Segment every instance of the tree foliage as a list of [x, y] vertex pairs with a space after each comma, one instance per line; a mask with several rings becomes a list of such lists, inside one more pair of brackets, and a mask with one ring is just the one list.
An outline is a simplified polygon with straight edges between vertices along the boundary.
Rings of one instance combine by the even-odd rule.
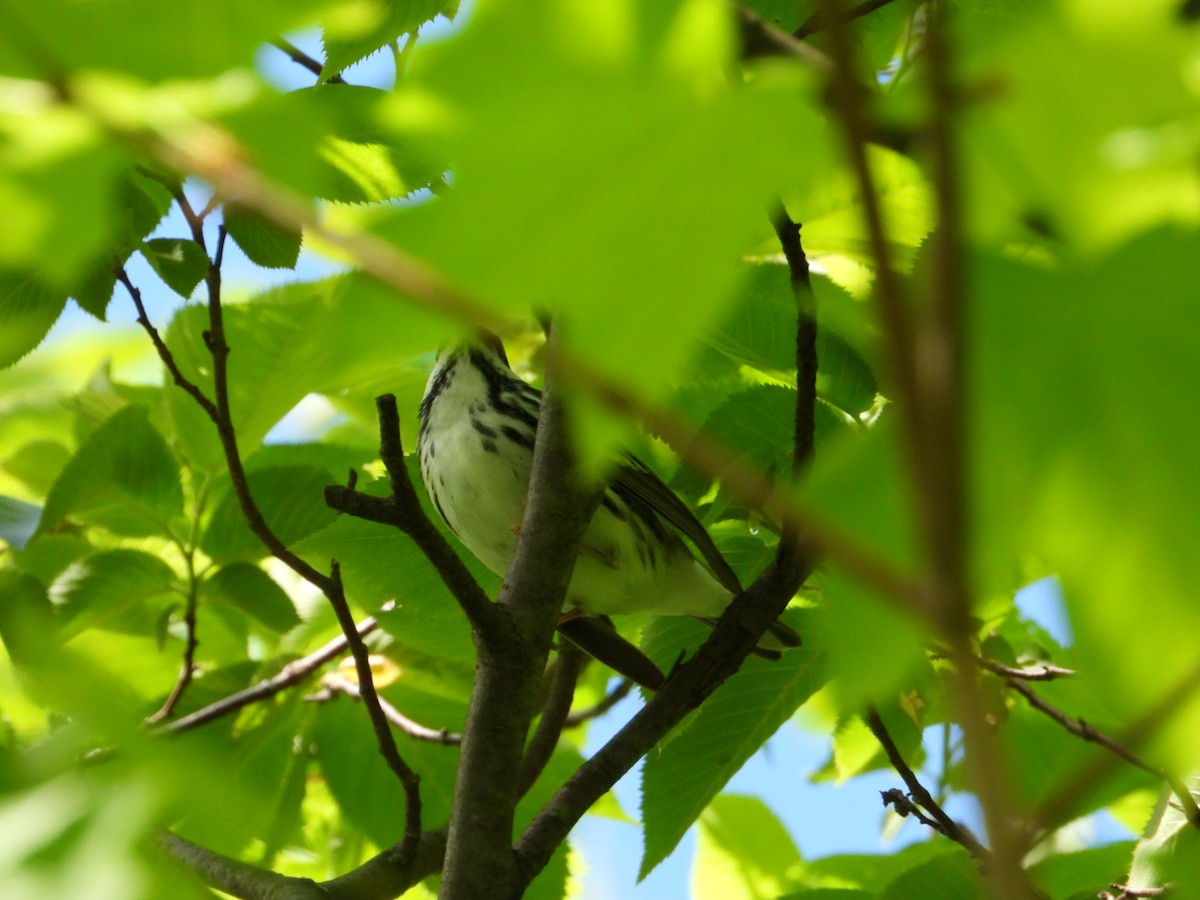
[[[151, 4], [136, 0], [4, 2], [0, 40], [0, 863], [5, 897], [124, 898], [237, 897], [568, 897], [577, 861], [566, 837], [580, 816], [612, 814], [606, 791], [642, 757], [643, 875], [699, 823], [692, 894], [698, 898], [1117, 897], [1200, 892], [1199, 811], [1186, 784], [1199, 769], [1195, 585], [1200, 518], [1193, 457], [1200, 435], [1189, 373], [1196, 369], [1200, 49], [1194, 2], [939, 0], [866, 3], [684, 0], [651, 4], [426, 0]], [[605, 463], [628, 444], [697, 511], [748, 590], [714, 632], [683, 618], [630, 617], [616, 625], [671, 677], [606, 747], [583, 759], [589, 717], [607, 710], [612, 672], [550, 641], [555, 611]], [[411, 456], [417, 407], [434, 348], [479, 325], [502, 333], [521, 372], [548, 389], [521, 555], [501, 585], [432, 517]], [[803, 707], [829, 737], [829, 772], [842, 780], [891, 769], [890, 815], [916, 818], [929, 839], [883, 856], [810, 858], [761, 800], [722, 792], [732, 775]], [[783, 608], [805, 644], [773, 663], [748, 657], [757, 637]], [[1079, 824], [1108, 810], [1142, 839], [1082, 848]], [[1030, 585], [1060, 605], [1064, 627], [1052, 629], [1017, 598]], [[943, 810], [947, 796], [973, 796], [979, 819], [957, 822]], [[359, 75], [390, 53], [394, 84], [369, 87]], [[945, 765], [926, 763], [924, 737], [947, 737]], [[297, 428], [296, 415], [319, 405], [320, 425]]]

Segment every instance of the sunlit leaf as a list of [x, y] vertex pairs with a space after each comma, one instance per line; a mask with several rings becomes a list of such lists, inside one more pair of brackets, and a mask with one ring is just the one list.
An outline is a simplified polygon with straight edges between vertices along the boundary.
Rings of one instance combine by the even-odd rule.
[[184, 299], [188, 299], [199, 283], [204, 279], [209, 267], [209, 258], [202, 248], [192, 239], [166, 238], [156, 238], [146, 241], [141, 248], [142, 255], [167, 285]]
[[[816, 616], [793, 613], [787, 622], [805, 636], [806, 645], [786, 652], [778, 662], [749, 661], [742, 671], [723, 684], [701, 709], [685, 732], [648, 757], [643, 773], [642, 812], [647, 835], [641, 870], [643, 877], [673, 850], [687, 829], [746, 760], [826, 681], [825, 656], [815, 632]], [[670, 646], [659, 646], [650, 637], [644, 648], [653, 660], [669, 669], [678, 654]]]
[[799, 853], [786, 829], [767, 805], [759, 798], [722, 793], [714, 798], [700, 819], [699, 844], [691, 878], [691, 896], [697, 900], [756, 900], [779, 897], [793, 884], [803, 864]]
[[230, 236], [254, 263], [269, 268], [294, 268], [298, 259], [301, 245], [301, 234], [285, 229], [261, 216], [234, 207], [225, 209], [224, 224]]
[[58, 608], [64, 636], [76, 634], [89, 627], [140, 627], [144, 633], [151, 633], [155, 616], [143, 606], [147, 601], [167, 594], [175, 586], [176, 578], [170, 567], [155, 555], [130, 549], [116, 549], [97, 553], [71, 564], [51, 586], [51, 596]]
[[260, 568], [252, 564], [235, 562], [221, 568], [209, 579], [204, 582], [203, 589], [206, 599], [223, 600], [244, 611], [257, 621], [276, 632], [284, 632], [299, 624], [300, 620], [293, 604], [281, 587]]
[[323, 80], [332, 77], [348, 67], [398, 40], [408, 32], [415, 32], [420, 25], [440, 14], [453, 15], [459, 0], [377, 0], [372, 6], [372, 17], [366, 27], [355, 29], [356, 33], [345, 34], [326, 28], [323, 39], [326, 57], [322, 72]]

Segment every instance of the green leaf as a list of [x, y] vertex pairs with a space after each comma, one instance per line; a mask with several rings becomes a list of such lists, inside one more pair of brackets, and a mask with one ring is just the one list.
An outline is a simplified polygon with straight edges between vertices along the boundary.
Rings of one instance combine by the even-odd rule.
[[1066, 853], [1056, 853], [1039, 861], [1029, 869], [1030, 878], [1037, 887], [1056, 900], [1064, 900], [1085, 892], [1089, 898], [1095, 896], [1097, 887], [1122, 882], [1129, 867], [1134, 845], [1133, 841], [1121, 841], [1103, 846]]
[[[890, 854], [868, 855], [837, 855], [809, 861], [807, 865], [806, 880], [815, 885], [836, 884], [867, 891], [876, 898], [887, 885], [902, 874], [949, 854], [955, 854], [959, 851], [947, 841], [925, 841], [910, 845]], [[836, 896], [828, 898], [818, 894], [822, 900], [842, 900]], [[798, 895], [807, 899], [809, 895], [803, 892]]]
[[916, 896], [927, 900], [982, 900], [993, 895], [978, 872], [980, 864], [963, 850], [944, 854], [917, 866], [897, 876], [880, 895], [880, 900], [910, 900]]
[[70, 516], [75, 516], [119, 534], [134, 536], [168, 533], [170, 519], [182, 511], [182, 493], [177, 465], [165, 441], [151, 425], [145, 407], [130, 405], [113, 414], [86, 439], [55, 481], [46, 500], [40, 528], [43, 532]]
[[66, 302], [66, 293], [50, 289], [31, 276], [8, 271], [0, 271], [0, 370], [19, 360], [40, 344], [61, 313]]
[[16, 550], [24, 550], [29, 540], [36, 531], [41, 514], [41, 507], [12, 497], [0, 495], [0, 539]]
[[1031, 5], [1027, 15], [977, 19], [965, 44], [972, 47], [968, 77], [1004, 86], [963, 132], [965, 182], [977, 187], [971, 230], [987, 239], [1004, 239], [1020, 231], [1022, 221], [1036, 220], [1040, 229], [1094, 251], [1120, 242], [1146, 229], [1174, 222], [1196, 222], [1196, 203], [1191, 162], [1200, 147], [1200, 134], [1194, 125], [1195, 95], [1185, 71], [1194, 51], [1194, 36], [1175, 16], [1180, 3], [1154, 2], [1141, 8], [1138, 15], [1120, 15], [1105, 4], [1073, 6], [1067, 3]]
[[278, 633], [286, 632], [301, 622], [300, 618], [286, 592], [258, 566], [242, 562], [234, 562], [221, 568], [203, 584], [204, 598], [212, 600], [223, 600], [242, 610], [261, 624]]
[[322, 38], [326, 58], [321, 75], [322, 81], [331, 78], [347, 68], [394, 42], [407, 33], [416, 31], [419, 26], [440, 14], [453, 15], [458, 5], [458, 0], [376, 0], [369, 23], [349, 33], [341, 33], [327, 27]]
[[[230, 347], [229, 374], [231, 415], [243, 455], [250, 456], [274, 424], [308, 393], [326, 393], [335, 397], [364, 383], [388, 385], [394, 379], [413, 380], [398, 359], [434, 348], [447, 333], [445, 323], [435, 324], [433, 317], [399, 301], [393, 292], [355, 278], [336, 278], [313, 284], [295, 284], [265, 292], [248, 303], [229, 305], [225, 310], [226, 340]], [[209, 328], [207, 310], [191, 305], [178, 311], [165, 338], [182, 372], [212, 396], [211, 357], [202, 335]], [[166, 393], [168, 409], [186, 456], [195, 464], [214, 471], [223, 468], [223, 457], [212, 426], [190, 397], [177, 390]]]
[[697, 849], [691, 877], [691, 895], [694, 900], [755, 900], [778, 897], [793, 885], [803, 865], [800, 855], [789, 833], [770, 808], [760, 798], [721, 793], [714, 798], [701, 817]]
[[103, 320], [116, 283], [116, 271], [124, 265], [129, 256], [139, 248], [146, 237], [156, 228], [168, 211], [173, 199], [170, 193], [162, 184], [136, 173], [128, 173], [118, 184], [117, 207], [114, 226], [115, 232], [111, 244], [89, 267], [89, 271], [72, 289], [71, 295], [81, 307], [99, 320]]
[[[990, 589], [1014, 586], [1013, 560], [1032, 555], [1059, 578], [1070, 614], [1078, 679], [1118, 722], [1134, 721], [1193, 670], [1196, 659], [1176, 635], [1200, 628], [1200, 611], [1187, 597], [1200, 572], [1200, 560], [1191, 548], [1200, 537], [1200, 495], [1191, 448], [1200, 442], [1200, 420], [1195, 416], [1186, 373], [1197, 365], [1196, 347], [1188, 335], [1200, 329], [1200, 311], [1191, 286], [1198, 233], [1169, 230], [1147, 235], [1105, 256], [1066, 264], [1056, 269], [988, 257], [977, 262], [975, 315], [971, 331], [975, 386], [972, 476], [976, 489], [976, 566]], [[1200, 724], [1200, 712], [1193, 703], [1182, 710], [1156, 740], [1151, 755], [1179, 771], [1195, 771], [1200, 756], [1186, 735]], [[1148, 618], [1137, 597], [1153, 597], [1154, 615]]]
[[141, 247], [142, 255], [154, 270], [170, 288], [186, 300], [208, 273], [210, 262], [206, 253], [194, 240], [174, 238], [156, 238], [144, 242]]
[[[379, 754], [366, 710], [361, 705], [346, 698], [318, 706], [313, 736], [316, 746], [316, 755], [330, 790], [346, 819], [380, 847], [390, 846], [403, 838], [405, 801], [402, 788]], [[404, 760], [421, 774], [422, 818], [430, 823], [448, 821], [458, 756], [458, 747], [415, 742], [405, 743]]]
[[169, 566], [155, 555], [132, 549], [114, 549], [92, 554], [69, 565], [51, 585], [50, 594], [57, 607], [62, 625], [64, 639], [92, 627], [127, 629], [133, 627], [147, 634], [152, 633], [155, 616], [145, 605], [149, 601], [170, 593], [178, 581]]
[[224, 223], [229, 235], [252, 262], [264, 267], [291, 269], [296, 267], [303, 238], [300, 233], [286, 229], [259, 215], [236, 207], [227, 207], [224, 216]]
[[33, 575], [42, 582], [48, 584], [72, 562], [91, 551], [93, 547], [83, 538], [69, 534], [40, 534], [29, 542], [24, 550], [16, 554], [16, 563], [20, 569]]
[[[165, 7], [154, 0], [111, 0], [103, 4], [80, 4], [67, 0], [47, 0], [34, 8], [6, 2], [2, 14], [12, 23], [0, 48], [0, 71], [24, 77], [49, 77], [46, 68], [52, 60], [68, 60], [75, 71], [94, 69], [125, 73], [142, 81], [212, 78], [230, 69], [251, 66], [256, 48], [274, 37], [311, 24], [313, 16], [328, 5], [312, 0], [261, 0], [250, 4], [227, 0], [187, 0]], [[119, 27], [117, 23], [137, 23], [137, 28]]]
[[[816, 632], [817, 619], [810, 611], [794, 611], [787, 622], [805, 636], [805, 647], [787, 651], [779, 662], [750, 661], [707, 700], [685, 732], [670, 740], [646, 760], [642, 780], [642, 809], [646, 840], [640, 876], [644, 877], [673, 850], [686, 831], [713, 798], [750, 757], [827, 679], [822, 641]], [[673, 647], [657, 645], [652, 633], [658, 620], [649, 627], [644, 651], [661, 666], [670, 666], [678, 655]]]
[[[1182, 885], [1194, 885], [1200, 877], [1200, 839], [1195, 828], [1169, 791], [1163, 790], [1161, 799], [1143, 836], [1136, 844], [1127, 884], [1136, 888], [1162, 888], [1169, 884]], [[1197, 779], [1191, 778], [1188, 786], [1195, 797]]]
[[[67, 104], [42, 105], [36, 99], [31, 102], [16, 101], [0, 108], [0, 204], [6, 211], [0, 222], [0, 267], [30, 272], [49, 287], [65, 291], [74, 286], [81, 275], [105, 251], [117, 225], [118, 185], [128, 170], [129, 160], [120, 146], [106, 136], [91, 117]], [[25, 15], [11, 10], [4, 13], [8, 22]], [[18, 34], [18, 27], [10, 27], [9, 34]]]
[[[727, 16], [713, 4], [675, 4], [611, 20], [603, 49], [581, 56], [575, 35], [593, 31], [587, 8], [536, 3], [479, 5], [460, 38], [414, 52], [411, 99], [403, 90], [396, 95], [393, 118], [411, 135], [421, 129], [444, 141], [456, 163], [455, 189], [436, 203], [398, 211], [379, 231], [454, 277], [467, 291], [513, 310], [552, 306], [571, 325], [565, 332], [574, 352], [624, 383], [654, 393], [681, 370], [697, 339], [720, 311], [739, 275], [741, 257], [766, 221], [763, 209], [784, 183], [802, 180], [829, 149], [829, 136], [795, 79], [776, 93], [769, 80], [749, 90], [727, 91], [722, 71], [732, 62], [735, 43]], [[594, 422], [579, 428], [585, 459], [596, 460], [608, 452], [614, 431]], [[410, 113], [416, 101], [428, 114], [419, 119]], [[571, 215], [563, 216], [563, 197], [571, 198]], [[543, 238], [532, 244], [522, 237], [535, 233]]]
[[[249, 490], [269, 527], [284, 544], [291, 545], [333, 522], [334, 514], [323, 502], [323, 488], [330, 480], [323, 470], [310, 466], [277, 466], [258, 470], [248, 474]], [[201, 538], [200, 546], [214, 561], [224, 561], [240, 557], [259, 558], [267, 554], [267, 549], [248, 526], [235, 491], [231, 484], [219, 501]]]

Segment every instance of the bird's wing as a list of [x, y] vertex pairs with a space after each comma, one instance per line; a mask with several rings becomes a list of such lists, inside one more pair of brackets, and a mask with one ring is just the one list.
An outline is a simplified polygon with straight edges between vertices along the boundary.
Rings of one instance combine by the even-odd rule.
[[611, 477], [610, 487], [628, 503], [662, 517], [690, 540], [698, 548], [709, 568], [720, 583], [735, 595], [742, 593], [742, 587], [737, 576], [728, 564], [704, 527], [685, 503], [647, 466], [635, 457], [626, 453]]

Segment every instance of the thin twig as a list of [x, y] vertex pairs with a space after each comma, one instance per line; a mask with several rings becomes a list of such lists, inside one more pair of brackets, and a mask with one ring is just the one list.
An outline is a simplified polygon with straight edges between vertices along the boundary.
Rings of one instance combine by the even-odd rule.
[[[252, 531], [274, 556], [322, 592], [331, 604], [354, 657], [365, 705], [374, 727], [381, 754], [403, 785], [406, 801], [404, 849], [413, 852], [420, 837], [421, 806], [419, 792], [419, 778], [401, 758], [374, 689], [368, 655], [345, 597], [339, 569], [335, 561], [328, 576], [320, 572], [288, 548], [267, 523], [252, 494], [238, 445], [231, 411], [228, 377], [228, 358], [230, 349], [225, 336], [221, 269], [227, 233], [221, 225], [205, 279], [208, 298], [209, 330], [203, 334], [213, 362], [213, 385], [216, 416], [214, 421], [236, 497], [243, 516]], [[197, 244], [206, 250], [202, 217], [198, 217], [180, 190], [176, 198]]]
[[196, 670], [195, 654], [198, 645], [196, 616], [199, 588], [198, 582], [193, 576], [188, 589], [183, 620], [185, 629], [185, 646], [179, 674], [175, 683], [167, 698], [159, 709], [144, 720], [147, 725], [154, 725], [170, 717], [192, 681]]
[[1048, 663], [1039, 663], [1033, 666], [1013, 667], [976, 655], [975, 660], [982, 667], [1009, 680], [1031, 681], [1046, 682], [1061, 678], [1074, 676], [1076, 671]]
[[[815, 34], [828, 29], [834, 25], [827, 8], [821, 8], [812, 14], [792, 35], [798, 40], [803, 40]], [[892, 3], [895, 0], [866, 0], [862, 3], [840, 12], [837, 21], [843, 25], [865, 16]]]
[[[417, 722], [406, 716], [380, 696], [379, 705], [389, 722], [409, 737], [416, 740], [448, 746], [458, 745], [462, 743], [463, 735], [444, 729], [434, 729]], [[362, 694], [357, 684], [336, 674], [328, 674], [322, 680], [322, 686], [332, 693], [339, 693], [361, 700]], [[306, 699], [320, 700], [325, 698], [318, 694]]]
[[[293, 61], [319, 77], [324, 70], [323, 64], [286, 40], [281, 38], [270, 41], [270, 43], [285, 54]], [[344, 84], [345, 82], [340, 73], [325, 79], [325, 83], [333, 83]]]
[[140, 291], [129, 278], [123, 267], [116, 271], [116, 279], [125, 287], [133, 302], [138, 314], [137, 321], [147, 333], [157, 353], [175, 384], [187, 392], [204, 411], [211, 420], [215, 421], [217, 414], [215, 405], [196, 384], [192, 382], [182, 373], [171, 351], [167, 346], [160, 333], [150, 320], [144, 306]]
[[[239, 692], [235, 693], [180, 718], [163, 727], [161, 732], [174, 734], [190, 730], [218, 719], [252, 704], [269, 698], [305, 680], [317, 669], [346, 652], [349, 644], [344, 634], [331, 640], [315, 651], [284, 666], [279, 673]], [[356, 626], [355, 632], [361, 637], [365, 637], [376, 629], [378, 624], [375, 618], [369, 616]], [[390, 602], [381, 608], [385, 612], [393, 606]]]
[[[812, 463], [815, 451], [815, 436], [818, 360], [816, 347], [817, 331], [817, 315], [816, 298], [812, 290], [809, 263], [801, 242], [801, 225], [793, 221], [781, 199], [769, 216], [787, 263], [790, 283], [795, 302], [797, 319], [795, 353], [797, 390], [794, 410], [792, 466], [793, 476], [798, 475]], [[776, 557], [778, 565], [811, 569], [815, 565], [812, 543], [803, 539], [796, 521], [785, 518]]]
[[557, 663], [548, 695], [537, 726], [530, 740], [521, 763], [518, 791], [522, 797], [535, 783], [553, 754], [569, 715], [577, 681], [584, 662], [584, 656], [581, 650], [567, 641], [560, 641]]
[[592, 719], [596, 718], [606, 713], [614, 707], [629, 694], [635, 686], [634, 682], [629, 679], [625, 678], [599, 702], [590, 707], [578, 710], [572, 710], [568, 715], [564, 724], [567, 728], [577, 727]]
[[[884, 750], [892, 766], [904, 781], [911, 799], [930, 813], [932, 820], [921, 817], [921, 821], [963, 846], [975, 857], [984, 862], [991, 861], [991, 853], [983, 847], [969, 830], [960, 825], [941, 808], [905, 761], [876, 709], [870, 708], [864, 716], [864, 720]], [[885, 794], [885, 804], [890, 799]]]
[[1200, 810], [1191, 792], [1183, 782], [1164, 770], [1142, 759], [1122, 744], [1104, 734], [1082, 719], [1064, 712], [1043, 699], [1034, 689], [1019, 678], [1010, 677], [1005, 680], [1009, 687], [1021, 694], [1032, 707], [1055, 721], [1072, 734], [1086, 741], [1097, 744], [1128, 763], [1143, 770], [1167, 783], [1175, 794], [1189, 821], [1200, 828]]
[[326, 594], [345, 635], [354, 660], [358, 681], [358, 689], [372, 723], [380, 753], [403, 786], [406, 800], [405, 819], [405, 835], [402, 854], [414, 852], [421, 835], [421, 820], [420, 777], [403, 759], [398, 750], [373, 682], [373, 674], [367, 649], [358, 631], [344, 593], [338, 564], [335, 560], [331, 564], [330, 589]]
[[[1057, 822], [1074, 809], [1080, 798], [1085, 796], [1107, 777], [1117, 764], [1118, 756], [1106, 753], [1097, 756], [1091, 763], [1083, 767], [1069, 780], [1059, 785], [1056, 791], [1035, 810], [1032, 818], [1033, 822]], [[1200, 686], [1200, 664], [1197, 664], [1163, 695], [1156, 703], [1117, 738], [1117, 743], [1128, 748], [1136, 748], [1181, 710], [1182, 706]], [[1193, 825], [1200, 828], [1200, 820], [1189, 816]]]

